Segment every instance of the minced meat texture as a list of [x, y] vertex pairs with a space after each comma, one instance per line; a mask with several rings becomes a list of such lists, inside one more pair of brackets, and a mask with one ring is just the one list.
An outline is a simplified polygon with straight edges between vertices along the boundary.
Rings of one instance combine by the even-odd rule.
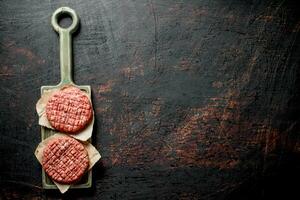
[[71, 184], [76, 182], [80, 180], [80, 179], [88, 169], [89, 163], [88, 153], [82, 144], [76, 140], [70, 137], [63, 136], [61, 137], [55, 138], [49, 142], [43, 151], [42, 165], [45, 171], [51, 179], [59, 183], [66, 184]]
[[88, 125], [92, 118], [92, 106], [90, 101], [84, 92], [79, 89], [75, 87], [68, 87], [54, 93], [47, 103], [46, 108], [46, 115], [48, 120], [53, 128], [61, 132], [73, 134], [77, 133]]

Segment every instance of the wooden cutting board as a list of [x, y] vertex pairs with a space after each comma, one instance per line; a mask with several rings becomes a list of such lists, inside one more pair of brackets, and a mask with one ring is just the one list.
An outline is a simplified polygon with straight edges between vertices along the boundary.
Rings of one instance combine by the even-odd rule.
[[[41, 86], [41, 95], [43, 95], [47, 90], [58, 89], [68, 85], [71, 85], [76, 87], [87, 93], [91, 99], [91, 88], [89, 85], [85, 85], [79, 86], [74, 83], [72, 79], [72, 35], [77, 29], [79, 25], [79, 19], [75, 11], [68, 7], [61, 7], [54, 12], [52, 16], [51, 22], [54, 29], [59, 35], [60, 41], [60, 60], [61, 80], [58, 85], [50, 86]], [[88, 170], [90, 171], [82, 178], [80, 182], [76, 184], [71, 186], [70, 188], [90, 188], [92, 184], [92, 170]], [[55, 185], [47, 175], [43, 169], [42, 171], [42, 184], [44, 189], [57, 189], [56, 185]], [[58, 23], [59, 18], [63, 16], [63, 15], [67, 15], [71, 16], [72, 20], [72, 24], [67, 28], [62, 28]], [[41, 135], [42, 141], [58, 132], [42, 126], [41, 129]], [[91, 139], [88, 140], [91, 142]]]

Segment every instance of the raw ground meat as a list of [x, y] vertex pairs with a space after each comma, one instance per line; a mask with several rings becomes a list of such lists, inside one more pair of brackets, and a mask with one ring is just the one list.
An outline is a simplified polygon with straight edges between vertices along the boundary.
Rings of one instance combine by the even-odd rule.
[[54, 93], [47, 103], [46, 108], [46, 115], [48, 120], [53, 128], [59, 131], [66, 133], [75, 134], [86, 127], [92, 119], [92, 106], [90, 101], [84, 92], [79, 89], [75, 87], [68, 87]]
[[49, 142], [43, 151], [42, 165], [45, 171], [51, 179], [59, 183], [66, 184], [71, 184], [76, 182], [80, 180], [80, 179], [84, 174], [87, 170], [89, 162], [88, 154], [83, 145], [75, 139], [67, 136], [63, 136], [54, 139]]

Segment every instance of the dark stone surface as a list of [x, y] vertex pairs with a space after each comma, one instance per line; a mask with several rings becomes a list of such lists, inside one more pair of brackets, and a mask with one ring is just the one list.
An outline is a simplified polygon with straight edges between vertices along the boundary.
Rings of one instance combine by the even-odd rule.
[[[108, 199], [249, 199], [286, 198], [298, 192], [294, 182], [299, 180], [300, 160], [299, 120], [300, 100], [299, 60], [300, 56], [299, 45], [300, 13], [296, 1], [220, 0], [212, 1], [208, 0], [192, 1], [151, 0], [147, 1], [121, 0], [31, 1], [1, 0], [0, 5], [0, 150], [1, 159], [0, 168], [1, 199], [53, 199], [57, 198]], [[94, 108], [96, 116], [94, 144], [104, 157], [94, 168], [93, 188], [89, 190], [73, 190], [62, 196], [58, 191], [44, 191], [41, 187], [41, 168], [33, 154], [40, 140], [40, 130], [35, 109], [42, 85], [54, 85], [60, 81], [58, 37], [50, 25], [50, 16], [59, 6], [68, 6], [74, 9], [81, 19], [81, 27], [74, 39], [74, 80], [79, 85], [87, 84], [92, 86]]]

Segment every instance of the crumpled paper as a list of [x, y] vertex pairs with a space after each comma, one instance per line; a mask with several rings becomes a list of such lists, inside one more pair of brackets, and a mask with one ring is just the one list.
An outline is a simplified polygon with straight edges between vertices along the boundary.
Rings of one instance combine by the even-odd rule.
[[[88, 170], [91, 170], [92, 168], [95, 164], [101, 157], [100, 153], [97, 150], [91, 143], [86, 142], [82, 142], [82, 143], [87, 151], [88, 152], [89, 162], [89, 166]], [[42, 141], [38, 146], [35, 151], [35, 155], [38, 160], [40, 164], [42, 164], [43, 152], [44, 149], [51, 140], [56, 138], [64, 136], [65, 137], [69, 137], [69, 136], [65, 134], [58, 133]], [[57, 187], [60, 191], [61, 193], [65, 193], [70, 187], [72, 185], [58, 183], [52, 180], [53, 182]]]
[[[50, 90], [45, 90], [42, 96], [38, 101], [36, 105], [36, 110], [39, 117], [39, 125], [55, 130], [51, 125], [47, 118], [46, 113], [46, 105], [48, 101], [53, 94], [55, 92], [61, 90], [59, 89], [54, 89]], [[89, 125], [79, 132], [75, 134], [71, 134], [65, 133], [76, 139], [83, 141], [87, 141], [92, 136], [94, 121], [94, 113], [93, 111], [92, 121], [88, 124]], [[91, 101], [90, 97], [87, 94], [87, 96], [90, 100]]]

